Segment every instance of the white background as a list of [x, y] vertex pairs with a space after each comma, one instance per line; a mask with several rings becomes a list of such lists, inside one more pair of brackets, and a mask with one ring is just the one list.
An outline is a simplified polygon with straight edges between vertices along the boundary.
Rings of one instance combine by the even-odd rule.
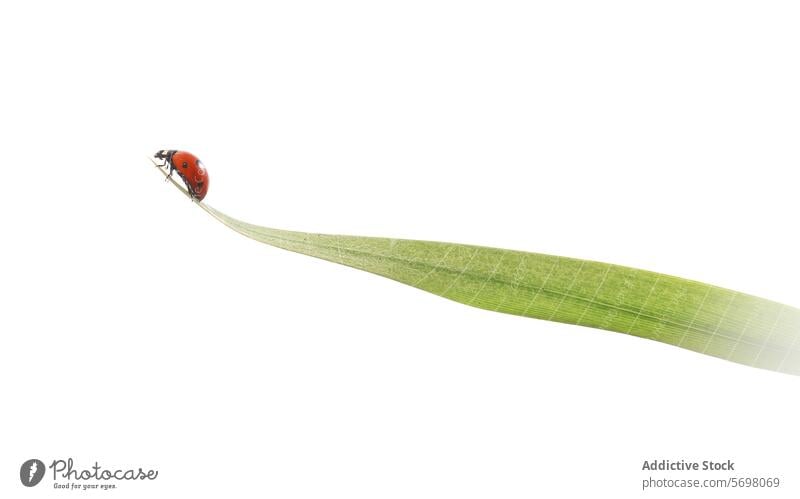
[[[797, 226], [800, 12], [795, 2], [325, 2], [221, 3], [161, 2], [19, 2], [0, 6], [0, 107], [2, 251], [0, 262], [0, 497], [11, 497], [521, 497], [796, 497], [800, 492], [799, 378], [741, 366], [639, 338], [476, 310], [372, 275], [264, 246], [225, 229], [165, 183], [145, 158], [159, 148], [189, 149], [203, 160], [212, 176], [208, 204], [246, 221], [294, 230], [454, 241], [608, 261], [688, 277], [800, 306]], [[734, 460], [738, 476], [779, 476], [785, 485], [769, 491], [641, 491], [643, 460]], [[73, 456], [78, 467], [157, 468], [155, 482], [120, 484], [116, 491], [56, 492], [51, 475], [32, 490], [19, 484], [19, 465], [33, 456], [48, 462]]]

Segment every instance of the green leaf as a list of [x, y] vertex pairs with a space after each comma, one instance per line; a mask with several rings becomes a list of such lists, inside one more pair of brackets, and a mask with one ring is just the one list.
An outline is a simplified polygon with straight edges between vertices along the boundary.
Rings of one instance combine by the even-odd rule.
[[747, 365], [796, 375], [800, 374], [800, 310], [776, 302], [687, 279], [606, 263], [541, 254], [460, 244], [372, 237], [317, 234], [267, 228], [237, 220], [203, 203], [196, 203], [205, 211], [236, 232], [263, 243], [377, 274], [461, 303], [493, 311], [614, 331], [654, 340]]

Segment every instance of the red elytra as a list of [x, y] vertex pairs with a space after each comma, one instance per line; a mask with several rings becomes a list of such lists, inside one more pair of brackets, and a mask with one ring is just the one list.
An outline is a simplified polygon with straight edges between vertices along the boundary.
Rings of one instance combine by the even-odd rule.
[[176, 150], [160, 150], [154, 154], [155, 158], [164, 160], [164, 166], [169, 165], [169, 176], [174, 172], [177, 172], [186, 185], [187, 189], [192, 196], [199, 201], [204, 199], [208, 191], [209, 185], [209, 176], [207, 170], [199, 159], [189, 152]]

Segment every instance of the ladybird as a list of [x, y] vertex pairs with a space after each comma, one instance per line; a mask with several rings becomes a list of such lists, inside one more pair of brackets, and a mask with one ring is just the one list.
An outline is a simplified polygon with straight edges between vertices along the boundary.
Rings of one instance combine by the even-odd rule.
[[193, 198], [199, 201], [203, 200], [208, 191], [209, 183], [209, 176], [207, 171], [202, 162], [195, 156], [189, 152], [176, 150], [159, 150], [154, 154], [154, 158], [163, 160], [163, 164], [157, 165], [162, 167], [169, 166], [169, 177], [173, 172], [177, 172], [186, 185], [188, 191]]

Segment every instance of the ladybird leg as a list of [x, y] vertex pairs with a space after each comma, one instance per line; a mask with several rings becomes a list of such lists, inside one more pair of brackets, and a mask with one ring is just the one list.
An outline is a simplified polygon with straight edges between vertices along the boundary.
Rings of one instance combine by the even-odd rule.
[[150, 161], [155, 165], [153, 166], [160, 168], [164, 168], [166, 165], [166, 160], [162, 160], [162, 163], [159, 163], [155, 158], [151, 157], [149, 157]]

